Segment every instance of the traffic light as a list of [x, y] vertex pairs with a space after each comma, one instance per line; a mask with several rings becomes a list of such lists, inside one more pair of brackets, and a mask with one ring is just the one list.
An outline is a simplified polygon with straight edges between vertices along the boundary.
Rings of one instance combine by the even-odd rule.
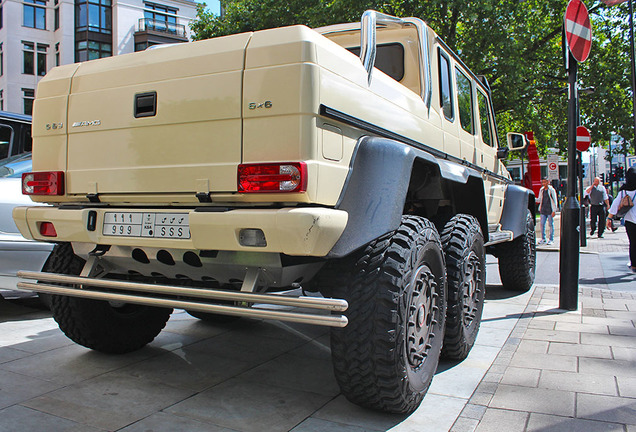
[[580, 176], [582, 179], [586, 177], [586, 166], [582, 164], [579, 166], [581, 167], [580, 172]]
[[616, 169], [616, 179], [618, 180], [622, 180], [624, 177], [624, 170], [623, 166], [619, 165]]
[[604, 184], [605, 182], [605, 173], [600, 173], [601, 184]]

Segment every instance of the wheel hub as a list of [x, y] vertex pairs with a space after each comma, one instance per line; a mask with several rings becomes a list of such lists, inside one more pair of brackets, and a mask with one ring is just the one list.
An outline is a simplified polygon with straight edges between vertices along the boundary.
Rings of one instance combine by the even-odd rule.
[[415, 368], [419, 367], [426, 357], [431, 346], [431, 341], [434, 336], [433, 327], [437, 322], [434, 317], [437, 310], [438, 310], [436, 289], [437, 285], [434, 276], [428, 267], [424, 265], [417, 269], [412, 281], [413, 286], [412, 295], [410, 300], [407, 337], [407, 352], [410, 365]]

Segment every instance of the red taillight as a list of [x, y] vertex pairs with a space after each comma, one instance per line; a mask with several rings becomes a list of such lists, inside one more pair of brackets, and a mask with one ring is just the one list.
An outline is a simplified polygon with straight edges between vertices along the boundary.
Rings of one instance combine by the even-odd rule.
[[301, 162], [293, 163], [277, 163], [255, 164], [241, 164], [238, 168], [238, 192], [251, 193], [261, 192], [265, 193], [278, 192], [292, 193], [306, 191], [307, 175], [306, 163]]
[[53, 224], [50, 222], [42, 222], [40, 225], [40, 234], [45, 237], [57, 237], [57, 234]]
[[26, 195], [64, 195], [64, 173], [60, 171], [54, 172], [42, 172], [22, 173], [22, 193]]

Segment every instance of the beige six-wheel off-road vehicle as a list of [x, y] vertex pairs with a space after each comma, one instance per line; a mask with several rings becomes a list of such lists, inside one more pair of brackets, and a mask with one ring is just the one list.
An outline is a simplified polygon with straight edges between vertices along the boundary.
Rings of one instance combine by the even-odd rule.
[[[484, 301], [486, 251], [497, 256], [503, 286], [523, 292], [532, 286], [535, 266], [534, 197], [531, 191], [513, 185], [500, 159], [510, 148], [499, 147], [487, 80], [474, 75], [422, 20], [411, 18], [400, 19], [368, 11], [360, 24], [345, 24], [316, 29], [298, 26], [246, 33], [55, 68], [39, 83], [34, 111], [34, 172], [23, 176], [23, 190], [36, 201], [54, 205], [16, 208], [13, 216], [24, 237], [58, 243], [42, 273], [22, 272], [22, 288], [50, 295], [51, 309], [62, 330], [75, 342], [102, 352], [125, 353], [147, 345], [162, 330], [173, 308], [181, 308], [202, 319], [244, 316], [332, 326], [331, 345], [335, 374], [345, 396], [357, 404], [393, 412], [410, 412], [417, 407], [429, 386], [441, 354], [460, 360], [466, 356], [476, 340]], [[288, 296], [280, 293], [300, 288], [316, 296]], [[508, 147], [518, 147], [519, 135], [513, 135]]]

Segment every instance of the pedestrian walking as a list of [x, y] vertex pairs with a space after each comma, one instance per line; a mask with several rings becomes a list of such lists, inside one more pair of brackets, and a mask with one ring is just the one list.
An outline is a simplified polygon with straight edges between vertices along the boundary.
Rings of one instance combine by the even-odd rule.
[[545, 230], [547, 221], [550, 225], [550, 236], [547, 244], [550, 245], [554, 243], [554, 217], [558, 207], [556, 190], [550, 185], [547, 178], [541, 179], [542, 186], [539, 191], [537, 202], [539, 209], [541, 225], [541, 230], [542, 238], [539, 244], [546, 244], [546, 235]]
[[606, 224], [606, 211], [609, 207], [609, 202], [606, 188], [600, 183], [600, 178], [596, 177], [593, 181], [593, 184], [586, 189], [585, 196], [589, 197], [590, 203], [590, 216], [591, 220], [590, 223], [591, 227], [590, 236], [594, 235], [597, 227], [597, 221], [598, 223], [598, 239], [603, 238], [603, 235]]
[[[630, 166], [625, 175], [626, 183], [620, 188], [616, 198], [615, 198], [609, 211], [607, 222], [608, 226], [609, 226], [613, 217], [618, 213], [621, 202], [627, 196], [631, 199], [632, 203], [636, 202], [636, 168]], [[630, 268], [632, 272], [636, 272], [636, 205], [633, 205], [627, 212], [624, 217], [625, 226], [629, 241], [629, 246]]]

